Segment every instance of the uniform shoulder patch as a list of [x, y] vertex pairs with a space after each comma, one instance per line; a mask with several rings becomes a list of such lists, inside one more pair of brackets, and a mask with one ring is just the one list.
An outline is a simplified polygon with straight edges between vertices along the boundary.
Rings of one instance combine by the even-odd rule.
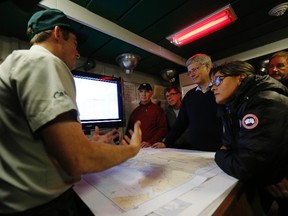
[[242, 126], [246, 129], [253, 129], [258, 125], [259, 121], [257, 116], [253, 114], [247, 114], [243, 117], [242, 122]]

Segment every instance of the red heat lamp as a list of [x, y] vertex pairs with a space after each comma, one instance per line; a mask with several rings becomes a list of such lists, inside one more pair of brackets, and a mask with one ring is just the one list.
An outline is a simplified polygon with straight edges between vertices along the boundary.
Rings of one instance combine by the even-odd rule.
[[208, 35], [217, 31], [233, 23], [237, 18], [237, 17], [232, 8], [230, 4], [221, 9], [206, 17], [197, 22], [182, 30], [174, 34], [167, 37], [166, 39], [167, 39], [173, 44], [179, 47], [191, 42]]

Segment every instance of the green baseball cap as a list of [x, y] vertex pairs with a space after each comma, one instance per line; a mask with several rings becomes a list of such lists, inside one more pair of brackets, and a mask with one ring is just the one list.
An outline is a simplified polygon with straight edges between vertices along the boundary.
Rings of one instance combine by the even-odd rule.
[[71, 26], [71, 23], [67, 16], [61, 11], [57, 9], [55, 9], [49, 8], [51, 9], [42, 10], [35, 13], [30, 19], [27, 26], [29, 29], [29, 26], [32, 30], [31, 34], [28, 35], [31, 40], [36, 34], [41, 32], [44, 31], [52, 29], [56, 26], [64, 27], [66, 28], [74, 34], [76, 35], [78, 43], [80, 44], [86, 41], [88, 36], [79, 30], [75, 29]]

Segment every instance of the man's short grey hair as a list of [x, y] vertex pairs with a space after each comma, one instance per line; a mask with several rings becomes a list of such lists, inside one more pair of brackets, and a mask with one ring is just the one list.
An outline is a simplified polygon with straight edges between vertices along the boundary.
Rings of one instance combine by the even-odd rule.
[[204, 65], [208, 65], [208, 66], [212, 67], [212, 61], [210, 57], [211, 56], [209, 56], [205, 54], [200, 53], [196, 54], [189, 58], [186, 62], [186, 67], [187, 67], [194, 62]]

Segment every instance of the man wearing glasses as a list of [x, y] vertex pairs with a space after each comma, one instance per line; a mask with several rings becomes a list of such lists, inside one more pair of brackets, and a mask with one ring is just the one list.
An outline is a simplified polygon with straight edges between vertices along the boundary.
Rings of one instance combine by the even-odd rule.
[[[164, 90], [164, 94], [167, 102], [169, 106], [167, 107], [165, 111], [168, 123], [169, 129], [170, 131], [173, 126], [179, 113], [182, 103], [181, 98], [182, 94], [177, 86], [169, 86]], [[188, 149], [189, 149], [189, 131], [187, 128], [185, 131], [177, 140], [171, 147], [175, 148]]]
[[175, 123], [167, 135], [164, 142], [159, 142], [152, 145], [152, 147], [157, 148], [174, 147], [175, 143], [187, 128], [189, 128], [189, 138], [190, 142], [187, 148], [192, 150], [211, 151], [215, 151], [221, 147], [221, 139], [223, 131], [223, 127], [220, 118], [217, 117], [217, 105], [213, 93], [210, 91], [211, 87], [211, 80], [209, 74], [212, 67], [212, 63], [211, 59], [208, 55], [199, 53], [193, 56], [187, 60], [186, 64], [188, 71], [188, 75], [197, 86], [186, 93], [185, 97], [183, 99], [179, 113]]

